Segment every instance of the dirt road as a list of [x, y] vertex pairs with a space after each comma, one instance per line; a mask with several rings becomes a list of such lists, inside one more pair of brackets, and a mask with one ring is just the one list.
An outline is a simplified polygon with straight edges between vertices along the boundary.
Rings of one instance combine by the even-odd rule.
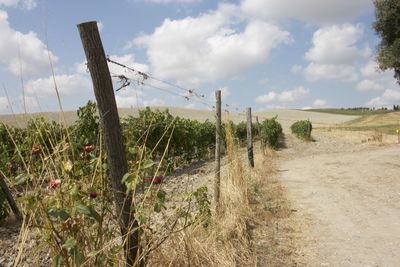
[[400, 146], [394, 144], [362, 143], [359, 138], [346, 138], [342, 135], [338, 136], [330, 132], [317, 131], [314, 135], [316, 142], [310, 143], [304, 143], [287, 134], [286, 147], [279, 152], [279, 168], [281, 180], [287, 191], [289, 198], [303, 229], [298, 253], [300, 266], [400, 266]]

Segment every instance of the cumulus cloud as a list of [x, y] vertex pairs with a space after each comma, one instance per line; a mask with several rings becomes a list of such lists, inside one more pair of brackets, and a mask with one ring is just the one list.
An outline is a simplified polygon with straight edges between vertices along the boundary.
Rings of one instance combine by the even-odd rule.
[[283, 31], [275, 25], [261, 21], [249, 21], [241, 31], [235, 29], [237, 7], [233, 5], [223, 4], [217, 10], [195, 17], [188, 17], [178, 20], [166, 19], [152, 34], [144, 35], [133, 40], [134, 44], [145, 47], [154, 74], [165, 78], [173, 79], [188, 83], [196, 84], [234, 77], [247, 68], [267, 61], [271, 50], [281, 44], [290, 42], [292, 40], [289, 32]]
[[294, 64], [291, 68], [291, 72], [296, 74], [302, 71], [303, 67], [300, 65], [295, 64], [295, 66]]
[[34, 0], [0, 0], [0, 8], [1, 6], [10, 7], [19, 7], [28, 10], [30, 10], [36, 7], [37, 6], [37, 2]]
[[369, 79], [365, 79], [357, 83], [356, 88], [359, 91], [379, 91], [384, 90], [384, 85]]
[[358, 72], [354, 65], [359, 61], [370, 57], [371, 52], [369, 47], [360, 48], [356, 45], [363, 33], [362, 28], [358, 25], [345, 24], [340, 26], [336, 25], [321, 28], [314, 33], [312, 41], [313, 45], [311, 49], [305, 53], [305, 58], [310, 61], [309, 65], [303, 70], [308, 80], [335, 79], [345, 81], [354, 81], [358, 79]]
[[379, 107], [384, 106], [389, 106], [395, 104], [399, 104], [400, 102], [400, 90], [390, 89], [386, 89], [382, 95], [378, 97], [372, 99], [366, 104], [369, 106]]
[[[87, 91], [92, 87], [90, 79], [87, 75], [76, 74], [68, 75], [64, 74], [62, 75], [55, 75], [54, 79], [55, 78], [60, 95], [64, 96], [77, 95], [82, 92]], [[34, 80], [29, 81], [26, 85], [26, 92], [33, 95], [40, 96], [52, 96], [56, 95], [56, 93], [54, 85], [53, 76], [45, 78], [41, 78]]]
[[34, 32], [29, 32], [24, 34], [11, 28], [8, 22], [8, 14], [0, 9], [0, 64], [5, 65], [8, 70], [15, 75], [20, 75], [21, 68], [23, 75], [40, 74], [45, 70], [49, 69], [49, 54], [50, 52], [50, 57], [53, 62], [57, 62], [58, 58], [53, 53], [48, 51], [45, 45], [37, 36]]
[[304, 70], [307, 79], [311, 81], [319, 80], [324, 79], [332, 79], [344, 81], [356, 81], [358, 78], [357, 70], [354, 66], [344, 65], [322, 64], [314, 63], [310, 63]]
[[7, 110], [8, 108], [8, 101], [6, 97], [0, 97], [0, 112], [3, 112]]
[[128, 87], [123, 90], [119, 91], [116, 94], [116, 102], [118, 107], [122, 108], [126, 108], [142, 106], [143, 101], [142, 97], [143, 93], [140, 91], [138, 91]]
[[322, 99], [317, 99], [313, 102], [312, 106], [315, 107], [325, 107], [327, 105], [327, 101]]
[[[231, 94], [230, 89], [227, 87], [222, 87], [215, 90], [220, 90], [221, 92], [221, 96], [222, 100], [224, 100], [228, 98]], [[215, 92], [211, 92], [213, 93], [210, 93], [209, 98], [210, 101], [215, 101]]]
[[[122, 55], [110, 55], [109, 57], [110, 59], [122, 64], [139, 71], [145, 72], [149, 72], [149, 68], [148, 65], [136, 62], [134, 54], [126, 54]], [[111, 75], [124, 75], [128, 77], [133, 77], [131, 76], [135, 74], [134, 73], [127, 69], [115, 64], [108, 62], [108, 64], [109, 70]], [[75, 64], [75, 71], [80, 74], [88, 74], [88, 70], [87, 68], [86, 61], [85, 61]]]
[[314, 46], [306, 53], [305, 58], [310, 61], [325, 64], [351, 64], [358, 59], [363, 58], [368, 51], [364, 51], [356, 46], [357, 41], [359, 40], [363, 33], [363, 31], [360, 25], [345, 24], [341, 26], [335, 25], [318, 29], [313, 35], [312, 41]]
[[275, 102], [294, 102], [302, 99], [309, 94], [309, 90], [303, 87], [304, 86], [299, 86], [292, 90], [289, 90], [278, 93], [274, 91], [271, 91], [264, 95], [256, 97], [256, 102], [262, 104], [267, 104]]
[[322, 24], [342, 22], [351, 20], [364, 13], [373, 10], [373, 6], [372, 1], [360, 0], [295, 0], [242, 0], [241, 4], [241, 8], [243, 11], [251, 16], [256, 16], [268, 19], [296, 19], [307, 23]]
[[381, 71], [379, 70], [378, 65], [375, 60], [371, 59], [364, 66], [360, 68], [360, 73], [362, 78], [355, 86], [356, 90], [363, 92], [368, 91], [383, 91], [382, 95], [374, 98], [370, 100], [367, 104], [371, 106], [380, 106], [394, 104], [398, 99], [396, 98], [397, 94], [396, 92], [400, 90], [397, 83], [393, 76], [394, 73], [393, 70]]

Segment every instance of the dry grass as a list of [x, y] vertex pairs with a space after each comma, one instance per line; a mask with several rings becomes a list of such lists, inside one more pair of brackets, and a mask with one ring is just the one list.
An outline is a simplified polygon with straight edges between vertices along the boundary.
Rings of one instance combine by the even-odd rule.
[[208, 228], [204, 228], [199, 223], [181, 232], [172, 235], [168, 241], [161, 246], [159, 250], [152, 254], [150, 260], [150, 266], [287, 266], [293, 264], [294, 241], [293, 228], [289, 219], [291, 211], [283, 189], [278, 180], [274, 158], [277, 157], [273, 151], [267, 150], [264, 156], [256, 149], [256, 168], [251, 170], [247, 167], [243, 151], [239, 149], [228, 129], [227, 140], [227, 164], [221, 178], [221, 192], [220, 213], [212, 218], [212, 223]]

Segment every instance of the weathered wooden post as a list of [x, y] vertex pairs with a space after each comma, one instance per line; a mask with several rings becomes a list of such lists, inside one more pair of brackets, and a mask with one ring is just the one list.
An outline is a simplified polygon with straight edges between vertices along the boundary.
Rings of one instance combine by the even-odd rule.
[[261, 148], [262, 152], [264, 151], [264, 147], [263, 140], [261, 134], [261, 125], [260, 125], [258, 116], [256, 116], [256, 122], [258, 130], [258, 136], [260, 139]]
[[246, 114], [247, 116], [247, 148], [249, 164], [253, 169], [254, 166], [254, 157], [253, 148], [252, 129], [252, 120], [251, 109], [250, 106], [247, 110]]
[[16, 203], [13, 197], [11, 192], [8, 187], [5, 180], [4, 176], [0, 173], [0, 190], [2, 190], [3, 191], [10, 206], [18, 221], [22, 219], [22, 216]]
[[90, 72], [93, 84], [94, 91], [99, 111], [101, 127], [104, 137], [104, 143], [109, 169], [109, 180], [113, 190], [115, 206], [118, 216], [119, 226], [123, 237], [125, 246], [126, 266], [142, 265], [140, 258], [140, 249], [138, 223], [134, 217], [134, 207], [131, 207], [132, 203], [132, 193], [126, 194], [126, 186], [121, 183], [122, 177], [128, 172], [128, 168], [121, 129], [112, 82], [96, 20], [77, 25], [87, 60], [88, 68]]
[[222, 91], [218, 90], [215, 92], [216, 102], [216, 134], [215, 155], [215, 170], [214, 191], [214, 196], [215, 208], [217, 214], [219, 209], [220, 189], [220, 168], [221, 162], [220, 164], [221, 152], [220, 148], [221, 142], [221, 92]]

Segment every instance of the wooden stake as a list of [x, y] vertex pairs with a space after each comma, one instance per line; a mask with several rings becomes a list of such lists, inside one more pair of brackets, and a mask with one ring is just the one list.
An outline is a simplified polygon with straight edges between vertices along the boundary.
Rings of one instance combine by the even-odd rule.
[[16, 203], [12, 195], [12, 194], [7, 185], [4, 177], [1, 173], [0, 176], [0, 187], [6, 196], [6, 198], [11, 208], [17, 219], [18, 220], [22, 220], [22, 216]]
[[219, 209], [220, 189], [220, 165], [221, 153], [220, 148], [221, 142], [220, 138], [221, 132], [221, 92], [222, 91], [219, 90], [215, 91], [216, 103], [216, 128], [215, 161], [215, 171], [214, 192], [214, 199], [216, 211], [217, 214]]
[[258, 116], [256, 116], [256, 122], [258, 130], [258, 136], [260, 139], [261, 149], [264, 154], [263, 150], [264, 152], [264, 145], [263, 140], [261, 136], [261, 126], [259, 122]]
[[91, 76], [100, 116], [100, 123], [104, 138], [104, 143], [109, 169], [109, 178], [113, 191], [116, 211], [119, 216], [118, 220], [120, 229], [125, 242], [125, 246], [126, 266], [134, 266], [143, 265], [140, 259], [138, 223], [135, 219], [132, 210], [134, 210], [132, 199], [132, 194], [126, 195], [126, 186], [121, 183], [122, 177], [128, 172], [128, 168], [119, 118], [114, 92], [113, 86], [106, 58], [96, 21], [92, 21], [77, 25], [88, 63], [87, 63]]
[[253, 169], [254, 166], [254, 159], [253, 148], [252, 129], [252, 122], [251, 107], [247, 108], [247, 148], [249, 164]]

